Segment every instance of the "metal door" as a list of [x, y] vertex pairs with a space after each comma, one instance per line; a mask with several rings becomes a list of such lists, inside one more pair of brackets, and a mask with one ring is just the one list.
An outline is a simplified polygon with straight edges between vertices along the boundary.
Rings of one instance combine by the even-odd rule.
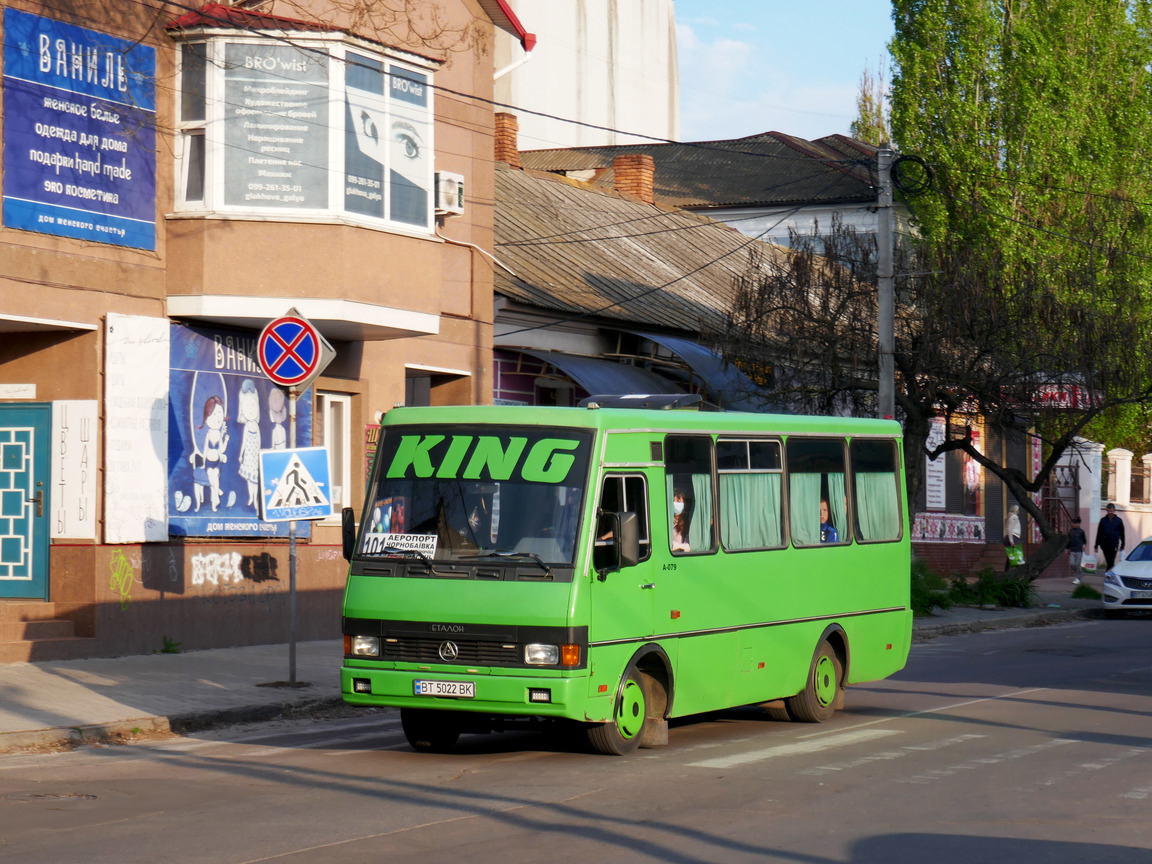
[[48, 404], [0, 404], [0, 598], [48, 599], [48, 580], [49, 446], [51, 415]]

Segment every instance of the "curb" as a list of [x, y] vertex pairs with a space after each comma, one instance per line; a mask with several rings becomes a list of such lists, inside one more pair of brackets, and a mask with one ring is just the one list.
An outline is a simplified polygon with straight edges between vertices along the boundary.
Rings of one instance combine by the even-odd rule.
[[942, 636], [1000, 630], [1047, 626], [1069, 622], [1074, 620], [1100, 617], [1098, 609], [1062, 609], [1028, 614], [1015, 614], [1002, 618], [984, 618], [966, 622], [914, 625], [912, 637], [912, 642], [925, 641]]
[[32, 749], [71, 749], [83, 746], [122, 744], [142, 736], [157, 737], [186, 734], [222, 726], [289, 718], [323, 710], [329, 710], [343, 705], [342, 695], [276, 703], [269, 703], [176, 714], [168, 717], [150, 715], [138, 718], [104, 723], [0, 733], [0, 753]]

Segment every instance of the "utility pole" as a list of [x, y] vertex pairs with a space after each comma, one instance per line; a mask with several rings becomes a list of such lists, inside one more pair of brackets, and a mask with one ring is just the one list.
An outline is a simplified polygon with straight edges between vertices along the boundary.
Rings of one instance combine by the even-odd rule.
[[894, 240], [891, 168], [893, 159], [893, 152], [888, 146], [881, 146], [877, 152], [878, 195], [877, 210], [877, 241], [878, 245], [877, 268], [878, 298], [878, 416], [882, 419], [893, 419], [895, 414], [894, 347]]

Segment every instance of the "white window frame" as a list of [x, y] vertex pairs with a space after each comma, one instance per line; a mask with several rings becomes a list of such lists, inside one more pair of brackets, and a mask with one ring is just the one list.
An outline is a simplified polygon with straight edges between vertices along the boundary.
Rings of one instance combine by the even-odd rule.
[[[224, 165], [228, 155], [225, 143], [225, 49], [228, 44], [269, 44], [270, 39], [232, 32], [188, 37], [183, 44], [197, 43], [205, 45], [205, 120], [184, 121], [181, 116], [181, 87], [176, 92], [177, 141], [175, 162], [176, 216], [208, 216], [271, 221], [346, 223], [398, 233], [433, 235], [435, 230], [435, 108], [434, 65], [414, 55], [384, 49], [347, 36], [292, 34], [292, 44], [304, 50], [327, 51], [329, 58], [327, 113], [328, 147], [327, 208], [312, 208], [239, 206], [225, 203]], [[426, 187], [428, 198], [424, 225], [391, 220], [390, 165], [385, 166], [385, 219], [345, 210], [345, 85], [344, 64], [348, 53], [361, 55], [384, 64], [385, 81], [391, 80], [390, 72], [415, 72], [426, 80], [427, 104], [424, 108], [405, 108], [425, 114], [427, 169], [421, 181]], [[204, 167], [203, 200], [189, 201], [186, 196], [192, 137], [204, 135]], [[182, 73], [184, 52], [182, 43], [178, 63]], [[283, 45], [283, 34], [277, 35], [273, 44]], [[386, 94], [380, 97], [380, 104], [390, 104]]]
[[[177, 132], [176, 139], [176, 209], [201, 209], [204, 205], [203, 198], [188, 201], [186, 197], [189, 175], [191, 166], [192, 140], [196, 138], [204, 139], [208, 116], [207, 104], [214, 98], [214, 94], [209, 92], [211, 86], [207, 68], [204, 69], [205, 101], [203, 118], [185, 119], [183, 115], [183, 96], [185, 88], [184, 44], [181, 48], [175, 111]], [[202, 196], [207, 194], [206, 177], [201, 179]], [[207, 170], [207, 155], [205, 146], [203, 169]]]
[[[352, 505], [352, 433], [352, 394], [316, 390], [314, 415], [320, 418], [324, 441], [317, 441], [318, 445], [328, 447], [328, 453], [333, 517], [338, 518], [341, 508]], [[333, 415], [340, 414], [342, 431], [338, 445], [339, 453], [332, 443]]]

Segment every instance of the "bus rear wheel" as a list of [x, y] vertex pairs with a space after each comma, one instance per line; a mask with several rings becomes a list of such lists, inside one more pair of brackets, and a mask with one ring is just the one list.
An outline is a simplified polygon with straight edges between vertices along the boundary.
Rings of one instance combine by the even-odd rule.
[[647, 700], [643, 676], [633, 668], [626, 679], [612, 722], [590, 725], [587, 730], [588, 740], [597, 752], [607, 755], [627, 755], [635, 751], [641, 743], [647, 721]]
[[794, 721], [817, 723], [830, 719], [834, 713], [843, 683], [843, 668], [840, 660], [832, 646], [825, 640], [820, 646], [813, 659], [804, 690], [799, 694], [784, 701], [789, 715]]
[[418, 752], [431, 752], [442, 753], [450, 751], [460, 736], [460, 724], [451, 712], [425, 709], [401, 708], [401, 721], [404, 734], [409, 744]]

